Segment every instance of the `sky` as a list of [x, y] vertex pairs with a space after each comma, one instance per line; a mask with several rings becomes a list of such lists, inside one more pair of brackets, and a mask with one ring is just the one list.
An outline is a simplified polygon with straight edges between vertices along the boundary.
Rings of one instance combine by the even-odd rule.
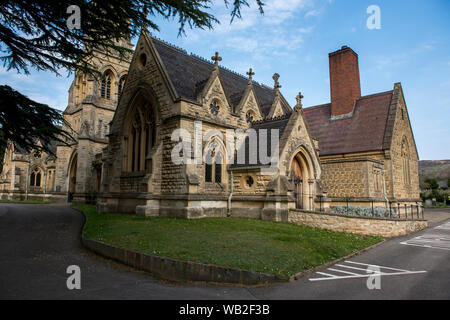
[[[450, 159], [450, 1], [446, 0], [291, 0], [265, 0], [264, 15], [259, 14], [253, 0], [248, 0], [251, 6], [242, 10], [242, 19], [230, 23], [230, 10], [225, 7], [223, 0], [216, 0], [210, 11], [221, 21], [213, 30], [187, 29], [185, 35], [179, 36], [177, 19], [166, 21], [156, 17], [154, 20], [160, 28], [160, 32], [152, 31], [153, 35], [193, 53], [209, 59], [217, 50], [223, 59], [219, 64], [244, 75], [251, 67], [255, 73], [252, 79], [273, 87], [273, 73], [280, 74], [281, 91], [293, 107], [296, 95], [301, 91], [304, 97], [303, 102], [304, 107], [330, 102], [328, 53], [335, 51], [346, 45], [358, 52], [362, 95], [392, 90], [395, 82], [401, 82], [419, 154], [421, 160]], [[58, 77], [48, 72], [33, 72], [29, 75], [18, 74], [0, 66], [0, 84], [8, 84], [30, 98], [64, 111], [67, 104], [68, 90], [74, 75]], [[369, 29], [366, 22], [374, 14], [366, 11], [372, 4], [380, 8], [380, 29]]]

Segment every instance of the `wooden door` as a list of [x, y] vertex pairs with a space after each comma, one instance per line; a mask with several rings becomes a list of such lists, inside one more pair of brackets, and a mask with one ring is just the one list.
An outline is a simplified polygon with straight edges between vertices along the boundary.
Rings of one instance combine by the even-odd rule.
[[293, 181], [294, 187], [294, 191], [296, 202], [296, 208], [298, 209], [302, 209], [303, 207], [303, 197], [302, 178], [302, 174], [300, 164], [297, 159], [294, 159], [291, 166], [291, 180]]

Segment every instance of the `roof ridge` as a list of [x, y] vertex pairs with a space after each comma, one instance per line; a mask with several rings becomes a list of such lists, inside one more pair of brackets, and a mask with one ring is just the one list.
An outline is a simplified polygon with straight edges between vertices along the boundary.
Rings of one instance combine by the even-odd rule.
[[[390, 90], [386, 91], [362, 96], [357, 100], [360, 100], [370, 98], [377, 96], [389, 94], [393, 92], [393, 90]], [[310, 110], [316, 108], [325, 107], [331, 105], [331, 102], [327, 103], [312, 106], [303, 108], [306, 112], [306, 110]]]
[[364, 96], [361, 96], [358, 100], [369, 98], [376, 96], [384, 95], [389, 94], [393, 92], [393, 90], [390, 90], [382, 92], [366, 95]]
[[324, 104], [316, 105], [308, 107], [303, 108], [304, 110], [304, 111], [313, 109], [317, 108], [324, 107], [331, 105], [331, 103], [326, 103]]
[[[150, 37], [173, 49], [174, 49], [186, 55], [186, 56], [195, 58], [212, 66], [214, 66], [214, 63], [210, 61], [210, 60], [192, 52], [190, 54], [184, 49], [180, 47], [170, 43], [160, 38], [150, 34]], [[221, 69], [231, 73], [243, 79], [244, 80], [249, 81], [249, 78], [240, 73], [229, 68], [224, 66], [219, 65], [219, 69]], [[254, 80], [252, 80], [252, 83], [263, 88], [273, 90], [273, 88]]]
[[151, 38], [160, 42], [165, 45], [183, 53], [187, 55], [187, 51], [184, 49], [180, 47], [166, 41], [160, 38], [150, 34], [150, 36]]

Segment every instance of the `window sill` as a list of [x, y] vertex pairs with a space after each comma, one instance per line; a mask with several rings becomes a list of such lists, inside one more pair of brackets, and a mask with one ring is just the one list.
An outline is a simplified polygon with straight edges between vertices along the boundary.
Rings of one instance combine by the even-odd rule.
[[144, 171], [140, 171], [138, 172], [124, 172], [121, 174], [121, 178], [139, 178], [143, 177], [148, 174], [150, 174]]

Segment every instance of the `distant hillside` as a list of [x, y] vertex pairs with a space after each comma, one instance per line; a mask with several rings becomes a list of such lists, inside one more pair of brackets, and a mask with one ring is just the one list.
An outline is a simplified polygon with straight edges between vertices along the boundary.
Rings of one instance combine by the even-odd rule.
[[448, 180], [450, 177], [450, 160], [420, 160], [419, 163], [419, 169], [420, 185], [423, 186], [424, 181], [428, 178], [435, 178], [439, 183], [443, 183], [447, 184]]

